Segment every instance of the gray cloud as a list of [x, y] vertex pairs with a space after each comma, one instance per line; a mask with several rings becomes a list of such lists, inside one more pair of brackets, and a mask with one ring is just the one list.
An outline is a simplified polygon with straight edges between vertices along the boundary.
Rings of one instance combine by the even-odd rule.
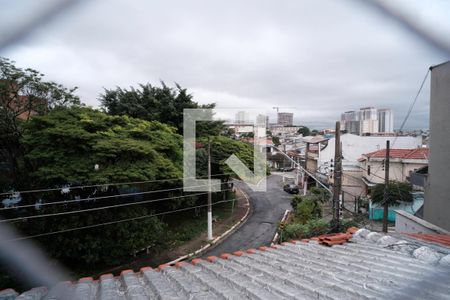
[[[30, 66], [47, 74], [49, 78], [71, 86], [78, 86], [83, 102], [98, 107], [97, 97], [103, 89], [149, 82], [157, 84], [161, 79], [168, 83], [177, 82], [192, 91], [196, 100], [202, 103], [215, 102], [221, 107], [253, 107], [264, 108], [274, 117], [273, 105], [294, 111], [296, 122], [321, 127], [331, 127], [341, 112], [365, 106], [390, 107], [395, 110], [396, 126], [400, 124], [429, 66], [442, 62], [445, 58], [434, 52], [398, 27], [367, 8], [352, 1], [216, 1], [104, 1], [85, 2], [51, 23], [35, 31], [31, 37], [7, 49], [2, 55], [15, 59], [20, 66]], [[408, 8], [408, 13], [425, 26], [438, 29], [440, 34], [450, 33], [449, 3], [438, 1], [425, 5], [419, 1], [409, 2], [400, 1], [398, 5]], [[408, 128], [427, 128], [429, 92], [427, 84], [407, 125]], [[24, 9], [23, 3], [14, 13]]]

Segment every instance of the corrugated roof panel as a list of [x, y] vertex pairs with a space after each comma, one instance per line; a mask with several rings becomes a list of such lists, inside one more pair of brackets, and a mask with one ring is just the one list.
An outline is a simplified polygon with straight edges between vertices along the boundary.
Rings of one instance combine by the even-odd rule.
[[82, 278], [77, 283], [65, 282], [60, 284], [48, 291], [44, 288], [33, 289], [19, 296], [12, 290], [0, 291], [0, 299], [97, 299], [287, 299], [310, 299], [314, 298], [341, 299], [450, 299], [450, 255], [425, 246], [401, 240], [401, 235], [392, 237], [362, 229], [355, 232], [350, 242], [340, 245], [326, 246], [319, 243], [329, 241], [345, 242], [350, 235], [329, 235], [310, 241], [283, 244], [274, 248], [262, 247], [258, 250], [240, 251], [230, 254], [222, 255], [222, 258], [210, 257], [206, 260], [195, 259], [192, 264], [183, 262], [174, 267], [162, 266], [156, 270], [148, 267], [135, 274], [132, 270], [124, 270], [118, 278], [106, 273], [97, 281], [90, 278]]

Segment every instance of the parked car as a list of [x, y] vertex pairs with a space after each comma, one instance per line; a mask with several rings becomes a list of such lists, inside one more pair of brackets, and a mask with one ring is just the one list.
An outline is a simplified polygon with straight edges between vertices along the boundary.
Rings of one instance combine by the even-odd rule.
[[295, 168], [290, 167], [287, 167], [283, 168], [279, 168], [278, 170], [282, 172], [290, 172], [294, 170]]
[[286, 184], [285, 186], [284, 184], [283, 190], [287, 192], [288, 193], [293, 194], [297, 194], [299, 193], [299, 189], [297, 185], [293, 184]]

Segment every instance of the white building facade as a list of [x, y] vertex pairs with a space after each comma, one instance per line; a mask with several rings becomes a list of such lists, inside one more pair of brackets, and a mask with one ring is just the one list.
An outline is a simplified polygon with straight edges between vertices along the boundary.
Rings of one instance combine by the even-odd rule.
[[383, 133], [393, 133], [394, 131], [394, 120], [393, 111], [390, 109], [378, 109], [378, 132]]

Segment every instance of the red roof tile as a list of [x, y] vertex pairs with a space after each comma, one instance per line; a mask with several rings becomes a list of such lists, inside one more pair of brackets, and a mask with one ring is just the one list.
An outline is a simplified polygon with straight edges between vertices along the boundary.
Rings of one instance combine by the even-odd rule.
[[[416, 159], [428, 159], [429, 153], [429, 148], [416, 148], [414, 149], [390, 149], [390, 158]], [[364, 156], [371, 158], [384, 158], [386, 155], [386, 149], [382, 149], [382, 150], [375, 151], [370, 153], [364, 154]]]
[[450, 235], [442, 234], [431, 234], [413, 233], [409, 233], [408, 235], [412, 236], [412, 237], [420, 239], [425, 241], [437, 243], [442, 245], [450, 247]]

